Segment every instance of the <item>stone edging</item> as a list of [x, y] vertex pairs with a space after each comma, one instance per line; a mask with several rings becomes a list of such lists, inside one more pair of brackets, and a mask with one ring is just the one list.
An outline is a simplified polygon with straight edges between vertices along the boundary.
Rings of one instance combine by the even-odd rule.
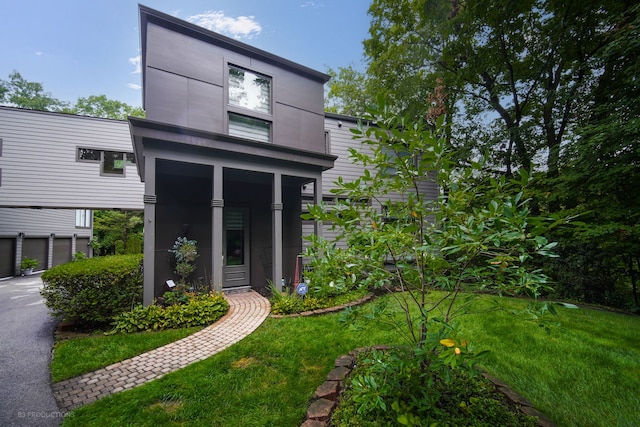
[[[389, 350], [390, 346], [374, 346], [352, 350], [348, 355], [341, 355], [335, 362], [334, 368], [327, 376], [325, 381], [316, 390], [307, 410], [306, 419], [300, 427], [327, 427], [334, 409], [338, 404], [338, 400], [342, 390], [342, 381], [353, 371], [358, 353], [372, 349], [379, 350]], [[534, 408], [531, 402], [515, 392], [505, 383], [483, 372], [483, 376], [496, 386], [496, 389], [504, 394], [509, 402], [520, 406], [520, 411], [526, 415], [538, 417], [538, 427], [556, 427], [554, 423], [545, 415]]]
[[331, 313], [343, 310], [345, 308], [363, 304], [369, 302], [374, 298], [374, 294], [370, 293], [359, 299], [351, 302], [336, 306], [320, 309], [291, 314], [286, 315], [270, 314], [270, 318], [283, 318], [300, 317], [313, 316]]

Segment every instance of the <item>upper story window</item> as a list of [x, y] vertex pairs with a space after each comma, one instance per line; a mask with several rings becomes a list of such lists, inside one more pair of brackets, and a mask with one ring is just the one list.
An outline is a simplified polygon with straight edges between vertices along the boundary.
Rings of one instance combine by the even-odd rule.
[[127, 152], [122, 152], [103, 150], [80, 147], [77, 150], [77, 161], [97, 163], [100, 163], [101, 167], [100, 171], [101, 175], [110, 176], [125, 176], [125, 166], [135, 164], [135, 159], [133, 153]]
[[272, 79], [267, 76], [250, 71], [246, 69], [229, 64], [228, 97], [228, 127], [229, 135], [265, 142], [270, 142], [272, 138]]
[[260, 113], [271, 114], [271, 78], [231, 65], [229, 65], [229, 104]]

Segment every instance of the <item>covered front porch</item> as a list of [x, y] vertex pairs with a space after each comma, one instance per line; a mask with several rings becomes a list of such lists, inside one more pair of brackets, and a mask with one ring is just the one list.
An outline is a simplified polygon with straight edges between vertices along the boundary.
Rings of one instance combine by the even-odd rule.
[[[315, 203], [319, 203], [322, 196], [322, 172], [333, 166], [334, 156], [245, 140], [238, 138], [177, 127], [131, 117], [130, 124], [139, 174], [145, 183], [144, 278], [144, 303], [149, 304], [164, 292], [166, 281], [175, 278], [170, 250], [178, 236], [196, 240], [199, 255], [193, 280], [204, 280], [218, 290], [249, 289], [264, 291], [269, 280], [280, 286], [281, 278], [290, 279], [294, 276], [296, 256], [302, 251], [301, 186], [313, 182]], [[316, 233], [321, 229], [317, 223]]]

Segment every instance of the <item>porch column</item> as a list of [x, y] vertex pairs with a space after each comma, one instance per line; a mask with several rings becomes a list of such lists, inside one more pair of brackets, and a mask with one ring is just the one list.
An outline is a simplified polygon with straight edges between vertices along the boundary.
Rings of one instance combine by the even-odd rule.
[[223, 272], [224, 259], [223, 246], [223, 210], [224, 206], [223, 193], [223, 168], [220, 164], [213, 167], [213, 197], [211, 202], [212, 214], [212, 278], [214, 289], [221, 292], [224, 279]]
[[156, 157], [144, 156], [145, 168], [145, 192], [143, 197], [144, 207], [144, 256], [143, 265], [144, 269], [143, 288], [143, 304], [146, 306], [152, 304], [155, 297], [155, 254], [156, 238], [155, 234], [156, 204], [157, 200], [156, 191]]
[[283, 265], [283, 211], [281, 174], [277, 172], [273, 174], [273, 182], [272, 225], [272, 279], [275, 286], [282, 291]]
[[[316, 206], [322, 203], [323, 198], [322, 179], [321, 173], [315, 180], [314, 187], [314, 202]], [[314, 225], [314, 231], [315, 235], [319, 237], [323, 237], [323, 225], [322, 221], [315, 220]]]

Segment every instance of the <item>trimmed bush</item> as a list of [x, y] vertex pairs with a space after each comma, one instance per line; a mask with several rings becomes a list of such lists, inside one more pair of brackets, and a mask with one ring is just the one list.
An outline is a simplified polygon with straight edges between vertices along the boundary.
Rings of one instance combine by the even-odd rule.
[[122, 313], [116, 317], [112, 334], [119, 333], [127, 333], [149, 331], [196, 326], [212, 324], [228, 312], [229, 305], [222, 294], [213, 292], [206, 294], [191, 296], [188, 303], [172, 305], [165, 308], [155, 305], [146, 306], [138, 305], [130, 311]]
[[65, 316], [83, 325], [97, 325], [111, 323], [118, 314], [129, 310], [136, 304], [142, 301], [143, 284], [142, 255], [118, 255], [86, 259], [57, 266], [43, 273], [42, 278], [44, 286], [40, 293], [44, 297], [46, 306], [57, 316]]

